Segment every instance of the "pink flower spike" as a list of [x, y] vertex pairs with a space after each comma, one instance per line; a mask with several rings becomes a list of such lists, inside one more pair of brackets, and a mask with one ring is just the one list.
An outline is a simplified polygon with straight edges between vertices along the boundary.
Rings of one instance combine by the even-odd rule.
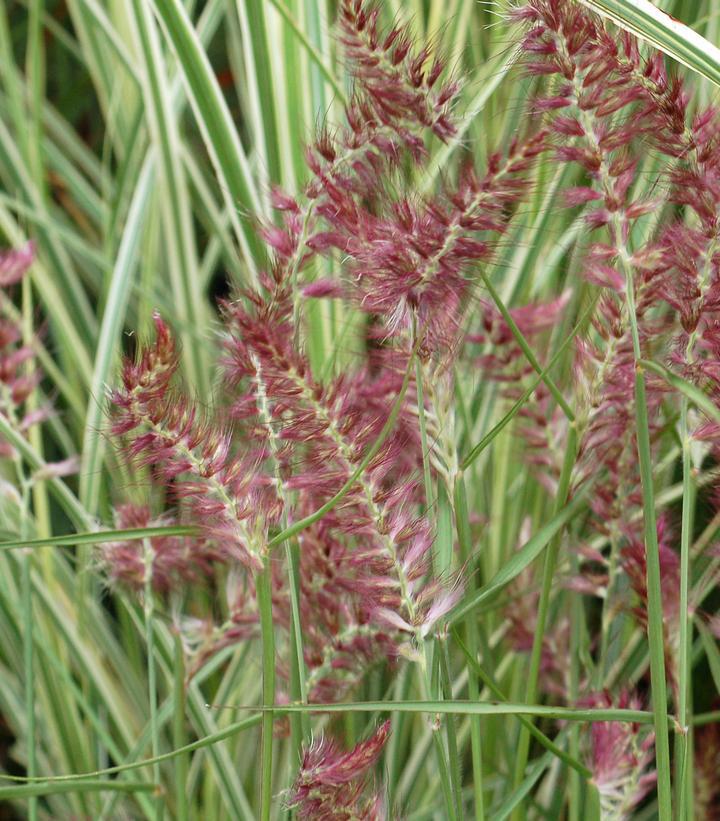
[[7, 287], [20, 281], [23, 277], [35, 258], [35, 248], [34, 243], [30, 241], [24, 246], [20, 248], [12, 250], [8, 250], [0, 252], [0, 287]]
[[[632, 811], [654, 786], [657, 776], [652, 767], [654, 760], [654, 733], [643, 729], [640, 725], [620, 722], [594, 722], [590, 730], [591, 738], [589, 764], [593, 774], [592, 779], [599, 792], [603, 818], [629, 818]], [[622, 693], [614, 702], [607, 693], [593, 694], [582, 700], [581, 706], [608, 708], [614, 706], [626, 709], [639, 709], [642, 705], [637, 697]]]
[[[209, 575], [213, 563], [220, 559], [220, 554], [205, 539], [162, 535], [149, 538], [149, 542], [152, 553], [151, 578], [153, 589], [159, 593], [166, 593], [172, 590], [180, 590], [188, 581], [197, 584]], [[147, 569], [144, 554], [145, 548], [142, 539], [104, 543], [99, 550], [99, 562], [112, 585], [120, 585], [141, 593], [145, 585]], [[124, 504], [116, 509], [116, 524], [119, 529], [140, 528], [176, 524], [175, 520], [169, 516], [153, 517], [146, 505]]]
[[563, 194], [566, 205], [571, 207], [585, 204], [589, 202], [598, 200], [602, 198], [601, 194], [591, 188], [585, 187], [567, 188]]
[[329, 278], [321, 278], [305, 286], [302, 290], [303, 295], [307, 298], [342, 298], [345, 294], [345, 290], [340, 282]]
[[73, 456], [61, 461], [46, 464], [32, 475], [35, 481], [40, 481], [52, 478], [57, 478], [64, 477], [76, 474], [80, 467], [80, 460], [78, 456]]
[[279, 503], [274, 493], [269, 491], [259, 475], [259, 459], [255, 454], [234, 452], [232, 445], [232, 430], [213, 418], [173, 386], [173, 378], [178, 366], [178, 356], [170, 330], [160, 317], [155, 315], [156, 336], [155, 343], [143, 349], [136, 361], [126, 360], [123, 366], [123, 387], [113, 393], [111, 398], [116, 410], [111, 432], [118, 437], [127, 435], [129, 442], [127, 453], [141, 464], [149, 466], [155, 476], [167, 482], [177, 502], [184, 503], [206, 537], [223, 545], [226, 557], [234, 556], [251, 570], [259, 570], [262, 566], [261, 555], [266, 548], [266, 530], [279, 514]]
[[358, 744], [348, 753], [342, 753], [334, 742], [322, 737], [305, 750], [298, 775], [288, 795], [288, 806], [297, 810], [298, 818], [304, 821], [346, 821], [350, 819], [361, 819], [365, 821], [386, 821], [387, 816], [383, 801], [378, 794], [367, 795], [368, 781], [367, 773], [379, 757], [390, 733], [390, 721], [385, 721], [370, 738]]
[[447, 589], [441, 590], [438, 595], [434, 597], [432, 603], [427, 611], [424, 615], [424, 621], [421, 630], [423, 637], [427, 637], [431, 633], [434, 626], [458, 604], [462, 597], [463, 591], [463, 585], [459, 580], [455, 585]]

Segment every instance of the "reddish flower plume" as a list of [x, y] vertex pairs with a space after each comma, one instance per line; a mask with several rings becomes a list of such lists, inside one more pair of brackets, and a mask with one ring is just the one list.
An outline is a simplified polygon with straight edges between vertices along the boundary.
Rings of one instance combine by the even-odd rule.
[[[23, 342], [22, 328], [8, 309], [10, 295], [3, 290], [21, 281], [34, 259], [34, 245], [29, 243], [21, 249], [0, 251], [0, 412], [17, 431], [23, 432], [31, 425], [42, 420], [46, 415], [45, 410], [36, 410], [32, 413], [26, 413], [23, 405], [40, 381], [40, 372], [34, 368], [34, 351]], [[0, 438], [0, 456], [11, 456], [14, 451], [10, 444]]]
[[[187, 582], [196, 583], [211, 575], [213, 563], [222, 557], [206, 540], [199, 538], [163, 535], [150, 537], [151, 565], [148, 569], [145, 560], [145, 548], [142, 540], [131, 540], [107, 543], [101, 548], [101, 562], [111, 583], [125, 586], [138, 592], [142, 592], [149, 571], [153, 589], [159, 593], [167, 593]], [[124, 529], [168, 526], [176, 522], [169, 516], [153, 517], [148, 507], [143, 505], [124, 504], [116, 509], [116, 525], [118, 529]]]
[[316, 210], [329, 228], [314, 234], [308, 243], [319, 253], [337, 249], [351, 262], [347, 269], [353, 284], [346, 287], [347, 293], [354, 293], [361, 310], [382, 316], [390, 333], [409, 328], [414, 315], [430, 348], [451, 348], [458, 334], [459, 326], [477, 277], [474, 267], [487, 261], [493, 255], [490, 237], [504, 232], [512, 205], [522, 197], [527, 188], [527, 172], [544, 148], [544, 133], [511, 144], [506, 155], [495, 154], [490, 158], [486, 172], [481, 176], [466, 167], [455, 190], [447, 190], [444, 197], [422, 201], [406, 198], [387, 203], [379, 202], [371, 208], [344, 188], [330, 188]]
[[[299, 201], [277, 189], [272, 194], [273, 205], [283, 216], [283, 226], [269, 225], [262, 227], [261, 234], [290, 279], [303, 269], [314, 255], [342, 245], [343, 240], [333, 227], [333, 220], [326, 226], [323, 219], [342, 206], [346, 213], [352, 212], [354, 203], [362, 200], [375, 201], [385, 193], [388, 172], [399, 165], [408, 154], [419, 163], [426, 155], [424, 137], [426, 132], [447, 140], [455, 131], [450, 115], [451, 105], [460, 88], [454, 81], [440, 82], [445, 68], [437, 57], [429, 66], [429, 48], [411, 49], [411, 37], [405, 28], [396, 27], [382, 34], [379, 27], [379, 7], [363, 0], [343, 0], [340, 7], [341, 40], [354, 78], [354, 90], [345, 111], [345, 123], [332, 132], [323, 127], [314, 143], [306, 149], [306, 161], [312, 177]], [[321, 286], [319, 295], [337, 294], [337, 290]]]
[[[380, 380], [364, 369], [339, 377], [325, 385], [314, 380], [307, 358], [294, 347], [296, 335], [292, 320], [292, 304], [281, 281], [265, 299], [254, 298], [248, 308], [239, 301], [225, 307], [231, 334], [226, 343], [228, 381], [236, 395], [232, 413], [253, 437], [274, 455], [285, 492], [298, 496], [291, 516], [318, 509], [346, 483], [382, 430], [408, 366], [407, 352], [399, 349]], [[404, 631], [410, 636], [424, 636], [453, 605], [458, 593], [435, 582], [424, 583], [433, 538], [427, 520], [415, 513], [419, 453], [409, 460], [402, 413], [399, 426], [385, 441], [338, 507], [324, 517], [324, 538], [351, 540], [346, 550], [334, 553], [338, 565], [336, 582], [344, 578], [345, 590], [363, 600], [366, 617], [383, 630]], [[317, 567], [310, 561], [305, 565], [313, 572]], [[313, 534], [302, 533], [301, 543]]]
[[[661, 58], [642, 61], [633, 36], [608, 32], [601, 20], [571, 0], [530, 0], [515, 16], [529, 25], [523, 41], [527, 72], [554, 77], [550, 96], [541, 98], [535, 108], [554, 135], [556, 161], [579, 165], [590, 184], [570, 189], [566, 201], [572, 206], [585, 205], [588, 227], [605, 235], [591, 245], [584, 261], [585, 277], [604, 291], [593, 320], [592, 333], [579, 341], [576, 365], [578, 431], [580, 435], [580, 453], [574, 484], [594, 480], [593, 507], [602, 532], [628, 530], [630, 510], [640, 506], [635, 417], [635, 361], [626, 293], [632, 287], [642, 356], [651, 359], [673, 334], [674, 318], [660, 309], [662, 245], [652, 239], [637, 247], [630, 237], [638, 220], [665, 200], [634, 193], [640, 153], [650, 134], [659, 151], [676, 158], [681, 145], [690, 148], [685, 122], [686, 99], [678, 86], [667, 82]], [[653, 430], [660, 422], [660, 410], [667, 388], [657, 380], [646, 379], [648, 414]]]
[[[356, 592], [357, 570], [352, 561], [353, 547], [326, 522], [322, 520], [300, 534], [300, 606], [304, 635], [305, 661], [308, 673], [307, 690], [310, 701], [321, 702], [340, 700], [379, 662], [397, 658], [402, 639], [396, 630], [375, 624], [372, 619], [372, 605]], [[278, 614], [290, 625], [289, 600], [279, 602]]]
[[720, 770], [720, 726], [716, 723], [712, 723], [695, 728], [694, 733], [695, 758], [694, 763], [694, 808], [697, 817], [711, 821], [718, 821], [720, 817], [720, 782], [717, 777]]
[[224, 554], [238, 559], [250, 569], [260, 569], [267, 542], [267, 528], [280, 514], [278, 499], [258, 472], [257, 460], [235, 452], [231, 429], [220, 426], [203, 414], [185, 397], [171, 385], [178, 366], [178, 357], [170, 331], [161, 318], [155, 314], [156, 339], [154, 344], [144, 349], [136, 362], [127, 360], [123, 366], [123, 388], [112, 393], [111, 400], [116, 410], [112, 431], [114, 435], [128, 437], [130, 456], [151, 467], [155, 475], [166, 483], [173, 497], [187, 506], [192, 520], [200, 527], [204, 536], [222, 546]]
[[6, 288], [21, 281], [27, 271], [32, 264], [35, 256], [35, 250], [33, 242], [28, 242], [24, 247], [10, 250], [4, 250], [0, 252], [0, 288]]
[[[593, 722], [589, 731], [590, 737], [588, 764], [592, 772], [592, 780], [600, 794], [602, 817], [610, 819], [630, 819], [633, 810], [654, 786], [657, 776], [652, 767], [654, 759], [654, 734], [638, 725], [624, 722]], [[641, 709], [642, 705], [637, 697], [622, 692], [615, 702], [608, 693], [598, 693], [583, 699], [582, 706], [601, 708]]]
[[408, 30], [404, 27], [397, 26], [384, 33], [379, 28], [380, 7], [362, 0], [343, 0], [340, 7], [341, 41], [345, 48], [359, 91], [367, 102], [378, 121], [384, 125], [392, 125], [402, 139], [412, 145], [415, 138], [411, 135], [419, 127], [428, 128], [444, 141], [456, 131], [449, 117], [449, 105], [458, 92], [458, 84], [452, 81], [443, 84], [439, 81], [444, 72], [443, 62], [437, 58], [429, 62], [430, 53], [426, 46], [415, 53]]
[[311, 745], [304, 753], [300, 770], [288, 797], [288, 805], [297, 810], [298, 817], [304, 821], [385, 821], [388, 816], [380, 794], [368, 794], [368, 772], [378, 759], [390, 733], [390, 721], [385, 721], [370, 738], [356, 745], [351, 751], [343, 753], [333, 741], [323, 737]]

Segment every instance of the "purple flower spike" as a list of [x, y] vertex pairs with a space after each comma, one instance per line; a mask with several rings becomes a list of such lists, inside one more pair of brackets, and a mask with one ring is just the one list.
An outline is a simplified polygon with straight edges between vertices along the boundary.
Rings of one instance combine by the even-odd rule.
[[298, 818], [304, 821], [385, 821], [388, 817], [384, 802], [379, 794], [368, 794], [368, 772], [380, 755], [390, 733], [390, 721], [385, 721], [369, 739], [356, 745], [351, 751], [343, 754], [334, 742], [322, 737], [305, 750], [300, 770], [288, 798], [289, 807], [297, 809]]

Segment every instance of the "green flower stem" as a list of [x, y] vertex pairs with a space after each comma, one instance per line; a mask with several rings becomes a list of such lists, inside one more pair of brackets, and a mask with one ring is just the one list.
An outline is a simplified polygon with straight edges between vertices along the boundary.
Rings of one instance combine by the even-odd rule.
[[712, 723], [720, 722], [720, 710], [710, 712], [696, 715], [692, 717], [692, 723], [693, 727], [703, 726]]
[[421, 360], [416, 356], [416, 381], [417, 395], [418, 417], [423, 465], [423, 476], [425, 496], [426, 510], [429, 511], [435, 500], [435, 494], [432, 481], [430, 467], [425, 409], [424, 390], [424, 378]]
[[[271, 712], [277, 715], [288, 715], [298, 712], [305, 712], [313, 714], [340, 714], [347, 712], [391, 713], [396, 712], [423, 714], [498, 716], [528, 716], [565, 721], [596, 722], [604, 721], [652, 725], [655, 720], [654, 712], [623, 708], [575, 708], [505, 702], [475, 702], [464, 700], [436, 700], [393, 702], [379, 701], [319, 703], [309, 705], [295, 704], [276, 704], [265, 707], [249, 705], [233, 705], [227, 709]], [[664, 718], [666, 730], [676, 726], [674, 717], [665, 714]]]
[[[582, 635], [582, 630], [584, 626], [584, 613], [582, 600], [580, 595], [570, 590], [569, 595], [570, 633], [570, 676], [569, 697], [571, 703], [576, 703], [579, 696], [581, 670], [580, 659]], [[570, 772], [569, 777], [569, 796], [568, 821], [580, 821], [582, 817], [582, 798], [580, 777], [577, 772]], [[580, 752], [580, 735], [578, 725], [572, 725], [569, 734], [569, 752], [572, 757], [578, 759]], [[579, 560], [575, 554], [571, 552], [570, 563], [570, 571], [573, 576], [579, 572]], [[586, 777], [590, 777], [591, 773], [588, 769]]]
[[[293, 651], [290, 663], [290, 673], [291, 697], [307, 704], [307, 673], [305, 664], [300, 609], [299, 547], [296, 538], [285, 542], [285, 555], [287, 567], [291, 610], [290, 645]], [[278, 451], [278, 436], [272, 416], [272, 410], [269, 402], [261, 362], [254, 356], [256, 395], [256, 404], [263, 424], [266, 430], [273, 464], [273, 470], [279, 495], [283, 505], [281, 524], [283, 529], [287, 529], [287, 511], [292, 508], [283, 480]], [[291, 733], [299, 764], [302, 758], [303, 747], [310, 734], [309, 718], [302, 715], [291, 718]]]
[[84, 780], [58, 784], [54, 782], [32, 784], [10, 787], [0, 787], [0, 801], [6, 801], [67, 793], [76, 793], [81, 794], [85, 793], [115, 791], [128, 793], [139, 792], [156, 792], [160, 785], [150, 782], [108, 780]]
[[675, 746], [675, 779], [678, 810], [682, 821], [686, 811], [686, 794], [691, 783], [693, 752], [689, 743], [688, 712], [688, 697], [691, 690], [691, 680], [692, 670], [690, 656], [692, 641], [691, 619], [689, 609], [690, 556], [693, 522], [692, 514], [695, 501], [695, 489], [692, 476], [691, 440], [688, 428], [688, 397], [681, 396], [680, 436], [682, 446], [683, 486], [680, 551], [680, 581], [678, 675], [678, 694], [677, 717], [680, 727]]
[[624, 266], [626, 275], [626, 296], [631, 329], [634, 356], [636, 364], [635, 394], [637, 441], [642, 486], [648, 593], [648, 621], [651, 685], [656, 741], [656, 756], [658, 776], [658, 807], [660, 821], [672, 821], [672, 807], [668, 727], [666, 719], [667, 701], [667, 689], [665, 672], [664, 637], [661, 580], [653, 482], [649, 426], [644, 375], [641, 360], [641, 351], [631, 267], [627, 262]]
[[[181, 749], [186, 745], [185, 713], [186, 698], [185, 693], [185, 673], [184, 652], [181, 636], [177, 632], [174, 636], [174, 665], [173, 694], [173, 743], [176, 749]], [[187, 821], [189, 817], [187, 798], [187, 785], [189, 765], [189, 757], [187, 753], [181, 753], [176, 756], [174, 764], [175, 776], [176, 817], [177, 821]]]
[[[155, 644], [154, 637], [154, 593], [152, 585], [153, 575], [154, 552], [150, 540], [146, 538], [143, 543], [144, 551], [145, 584], [144, 591], [144, 605], [143, 610], [144, 616], [147, 658], [148, 686], [152, 757], [156, 759], [159, 755], [160, 742], [159, 737], [160, 730], [157, 711], [157, 680]], [[164, 803], [162, 794], [158, 793], [154, 806], [154, 818], [158, 821], [162, 821], [164, 810]], [[159, 763], [155, 762], [152, 766], [153, 779], [159, 786], [161, 776]]]
[[[439, 711], [434, 716], [431, 728], [432, 739], [445, 803], [444, 810], [448, 821], [461, 821], [462, 815], [458, 808], [452, 776], [448, 762], [448, 756], [440, 732], [441, 721]], [[424, 640], [422, 646], [422, 654], [420, 662], [421, 678], [421, 687], [429, 702], [441, 704], [440, 691], [438, 676], [434, 673], [437, 667], [438, 649], [431, 640]]]
[[[461, 779], [461, 769], [455, 721], [453, 716], [448, 716], [445, 721], [446, 734], [451, 784], [457, 813], [459, 818], [464, 818]], [[450, 663], [449, 658], [447, 636], [435, 640], [436, 652], [438, 656], [441, 690], [444, 698], [452, 698], [452, 681], [450, 673]]]
[[[6, 780], [18, 783], [31, 783], [52, 784], [74, 782], [80, 782], [99, 778], [103, 776], [115, 775], [132, 770], [139, 769], [172, 760], [177, 757], [199, 750], [211, 747], [226, 739], [262, 723], [262, 709], [257, 714], [236, 722], [221, 730], [207, 735], [196, 741], [166, 753], [153, 757], [94, 771], [49, 777], [30, 778], [26, 776], [14, 776], [4, 773], [0, 773], [0, 780]], [[115, 780], [108, 783], [122, 783]]]
[[[449, 819], [462, 819], [462, 806], [459, 773], [458, 768], [452, 765], [457, 758], [457, 750], [455, 734], [450, 720], [445, 721], [448, 762], [444, 745], [440, 733], [440, 722], [439, 717], [433, 723], [432, 734], [444, 797], [446, 813]], [[425, 412], [424, 391], [424, 376], [419, 358], [415, 356], [418, 416], [422, 453], [425, 499], [425, 505], [428, 512], [433, 502], [434, 491], [430, 469]], [[441, 683], [434, 674], [431, 666], [440, 661], [441, 651], [439, 640], [425, 641], [419, 638], [422, 643], [423, 654], [420, 673], [425, 673], [427, 695], [432, 698], [440, 698]], [[414, 349], [418, 348], [417, 335], [417, 326], [413, 320], [413, 333]]]
[[[260, 617], [262, 644], [263, 694], [263, 706], [267, 708], [275, 703], [275, 653], [274, 630], [272, 610], [272, 572], [270, 555], [264, 559], [264, 570], [257, 576], [256, 585], [257, 604]], [[261, 821], [269, 821], [271, 816], [272, 794], [273, 735], [274, 716], [272, 710], [263, 710], [261, 769]]]
[[[308, 703], [307, 684], [307, 672], [304, 657], [302, 626], [300, 611], [300, 566], [299, 545], [295, 541], [286, 543], [285, 547], [292, 621], [290, 638], [294, 651], [291, 658], [291, 692], [303, 703]], [[297, 726], [293, 724], [294, 741], [298, 762], [301, 760], [303, 747], [310, 737], [311, 728], [308, 715], [300, 715]]]
[[527, 341], [515, 322], [510, 312], [502, 300], [498, 292], [485, 272], [481, 269], [480, 273], [483, 282], [525, 356], [532, 367], [545, 383], [550, 392], [569, 421], [574, 421], [575, 417], [574, 413], [554, 381], [542, 367]]
[[[461, 560], [466, 568], [468, 589], [472, 591], [476, 586], [475, 574], [472, 570], [471, 562], [472, 556], [472, 545], [467, 498], [464, 475], [461, 471], [456, 478], [454, 492], [454, 503], [457, 533]], [[482, 738], [479, 718], [472, 716], [470, 725], [473, 780], [473, 791], [475, 803], [475, 816], [478, 821], [484, 819], [482, 748]], [[466, 618], [464, 627], [469, 658], [477, 658], [478, 640], [478, 628], [476, 615], [471, 613]], [[471, 701], [479, 701], [480, 693], [477, 675], [468, 667], [468, 694]]]
[[[528, 703], [533, 703], [537, 700], [538, 683], [542, 656], [542, 652], [550, 605], [550, 597], [555, 576], [561, 540], [562, 530], [559, 530], [549, 543], [545, 558], [541, 591], [538, 606], [537, 619], [528, 673], [525, 697]], [[575, 425], [570, 423], [564, 461], [558, 485], [554, 512], [556, 516], [565, 507], [569, 494], [571, 477], [577, 453], [577, 431]], [[514, 774], [514, 786], [518, 788], [524, 779], [529, 751], [530, 735], [526, 727], [522, 727], [519, 735]], [[514, 817], [518, 819], [521, 805], [516, 810]]]
[[72, 547], [82, 544], [99, 544], [118, 541], [140, 540], [157, 536], [163, 537], [180, 536], [198, 536], [198, 530], [195, 526], [172, 525], [142, 528], [109, 530], [86, 532], [38, 539], [0, 542], [0, 552], [17, 549], [60, 546]]
[[[27, 550], [21, 558], [21, 583], [22, 647], [24, 691], [25, 728], [27, 751], [26, 770], [29, 778], [37, 776], [37, 764], [35, 700], [36, 696], [34, 664], [34, 626], [32, 592], [33, 553]], [[27, 531], [30, 519], [30, 502], [31, 484], [25, 473], [22, 457], [17, 455], [15, 462], [18, 483], [21, 490], [20, 518], [21, 536]], [[38, 817], [38, 804], [36, 796], [28, 796], [28, 818], [32, 821], [36, 821]]]
[[[27, 755], [26, 769], [29, 777], [34, 777], [37, 773], [34, 666], [34, 658], [33, 645], [34, 637], [32, 603], [32, 583], [31, 579], [33, 559], [32, 553], [26, 553], [22, 559], [21, 593], [22, 601], [23, 635], [23, 671], [25, 683], [25, 715]], [[38, 816], [37, 797], [31, 796], [28, 801], [28, 818], [32, 821], [36, 821]]]
[[591, 315], [596, 303], [596, 299], [592, 299], [589, 303], [568, 337], [562, 343], [545, 368], [540, 371], [538, 377], [533, 381], [520, 398], [516, 401], [511, 409], [470, 451], [462, 462], [460, 469], [464, 470], [469, 467], [519, 412], [535, 390], [546, 378], [552, 369], [557, 363], [572, 341]]
[[344, 90], [339, 83], [333, 71], [323, 60], [321, 56], [284, 3], [279, 0], [269, 0], [272, 5], [280, 14], [291, 29], [301, 45], [321, 73], [331, 86], [336, 97], [343, 105], [347, 104], [347, 98]]

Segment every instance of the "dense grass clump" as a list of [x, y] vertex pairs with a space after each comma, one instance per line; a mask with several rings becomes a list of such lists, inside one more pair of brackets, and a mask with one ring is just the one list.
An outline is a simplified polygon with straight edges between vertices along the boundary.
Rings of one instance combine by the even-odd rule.
[[[717, 697], [720, 690], [720, 497], [715, 486], [720, 438], [720, 115], [708, 98], [720, 64], [710, 44], [642, 0], [535, 0], [503, 4], [431, 3], [377, 5], [369, 0], [182, 3], [178, 0], [30, 2], [0, 10], [0, 227], [7, 250], [0, 255], [0, 557], [2, 808], [8, 817], [350, 819], [716, 818], [720, 805]], [[717, 20], [679, 2], [671, 10], [713, 37]], [[638, 33], [706, 78], [690, 79]]]

